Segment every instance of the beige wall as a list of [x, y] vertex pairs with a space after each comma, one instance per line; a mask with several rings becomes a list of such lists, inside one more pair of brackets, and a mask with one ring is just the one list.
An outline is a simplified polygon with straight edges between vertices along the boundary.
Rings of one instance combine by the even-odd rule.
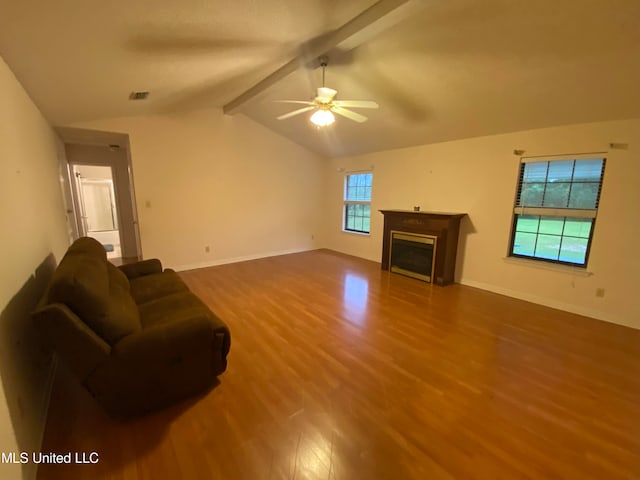
[[[39, 299], [50, 277], [52, 270], [69, 243], [65, 211], [59, 181], [62, 146], [59, 140], [2, 59], [0, 58], [0, 167], [0, 222], [3, 226], [0, 238], [0, 264], [2, 268], [0, 279], [0, 384], [0, 452], [13, 452], [39, 450], [44, 427], [52, 357], [40, 346], [30, 325], [29, 313]], [[0, 478], [35, 478], [35, 465], [18, 465], [0, 464]]]
[[[325, 169], [323, 159], [292, 142], [279, 136], [241, 115], [225, 116], [218, 110], [204, 110], [178, 116], [153, 116], [120, 118], [81, 124], [76, 127], [129, 133], [143, 255], [146, 259], [159, 256], [168, 267], [185, 269], [274, 254], [311, 249], [318, 246]], [[210, 253], [205, 252], [205, 246], [210, 246]]]
[[[326, 247], [380, 262], [383, 219], [378, 209], [410, 209], [416, 204], [426, 210], [469, 213], [464, 222], [458, 261], [457, 278], [462, 283], [614, 322], [640, 328], [640, 303], [637, 293], [637, 276], [640, 271], [640, 258], [633, 248], [640, 236], [640, 163], [638, 156], [640, 145], [640, 119], [551, 128], [427, 145], [329, 161], [325, 221]], [[524, 149], [527, 156], [604, 151], [612, 141], [629, 143], [628, 150], [609, 150], [602, 195], [588, 269], [590, 277], [575, 273], [575, 269], [550, 269], [505, 259], [508, 247], [519, 160], [513, 153], [513, 149]], [[357, 170], [373, 168], [372, 236], [341, 233], [343, 174], [337, 169]], [[596, 288], [605, 288], [605, 298], [596, 298]]]

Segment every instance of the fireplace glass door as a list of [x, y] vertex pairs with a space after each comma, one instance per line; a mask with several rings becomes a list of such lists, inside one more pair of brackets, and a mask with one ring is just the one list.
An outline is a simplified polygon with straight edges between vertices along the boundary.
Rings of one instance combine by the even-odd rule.
[[413, 277], [428, 282], [432, 282], [435, 260], [437, 237], [434, 236], [395, 231], [391, 230], [390, 255], [390, 271]]

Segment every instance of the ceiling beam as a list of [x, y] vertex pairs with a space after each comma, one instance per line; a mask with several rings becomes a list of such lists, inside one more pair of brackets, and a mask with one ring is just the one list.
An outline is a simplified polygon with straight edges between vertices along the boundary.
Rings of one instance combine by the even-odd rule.
[[236, 113], [246, 103], [282, 79], [295, 71], [301, 66], [306, 64], [333, 49], [338, 48], [346, 50], [351, 50], [410, 16], [425, 6], [425, 0], [381, 0], [336, 30], [314, 41], [308, 42], [301, 47], [298, 55], [240, 95], [223, 106], [223, 112], [230, 115]]

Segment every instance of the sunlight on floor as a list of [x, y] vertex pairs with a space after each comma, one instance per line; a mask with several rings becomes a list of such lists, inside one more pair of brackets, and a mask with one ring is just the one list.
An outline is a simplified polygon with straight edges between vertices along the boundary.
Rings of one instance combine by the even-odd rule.
[[368, 302], [368, 279], [364, 277], [351, 273], [346, 273], [344, 277], [343, 304], [343, 313], [348, 321], [362, 325], [366, 321]]

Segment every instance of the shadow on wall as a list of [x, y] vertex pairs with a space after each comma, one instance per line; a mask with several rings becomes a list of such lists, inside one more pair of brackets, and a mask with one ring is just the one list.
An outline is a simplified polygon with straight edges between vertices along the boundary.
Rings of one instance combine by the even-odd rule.
[[469, 215], [463, 217], [461, 221], [458, 242], [456, 261], [456, 267], [455, 271], [456, 273], [454, 281], [459, 284], [461, 279], [464, 275], [463, 268], [465, 257], [467, 250], [467, 244], [468, 236], [469, 236], [478, 232], [469, 216]]
[[[37, 333], [30, 314], [42, 297], [57, 265], [53, 254], [49, 254], [36, 269], [35, 274], [29, 277], [24, 285], [9, 302], [0, 315], [0, 374], [17, 443], [19, 450], [28, 452], [39, 451], [46, 419], [46, 412], [48, 392], [52, 379], [53, 354]], [[35, 465], [31, 463], [22, 465], [24, 478], [35, 478]]]

